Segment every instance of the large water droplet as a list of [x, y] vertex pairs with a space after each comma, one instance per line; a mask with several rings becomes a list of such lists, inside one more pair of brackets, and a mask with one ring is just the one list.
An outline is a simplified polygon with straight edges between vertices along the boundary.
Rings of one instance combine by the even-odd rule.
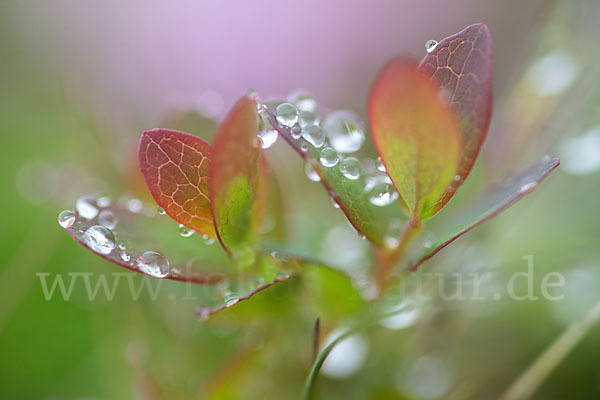
[[319, 124], [319, 120], [318, 116], [314, 113], [310, 111], [301, 111], [299, 115], [299, 124], [301, 128], [302, 128], [309, 125], [317, 125]]
[[389, 177], [384, 175], [371, 177], [366, 180], [365, 191], [368, 195], [370, 203], [377, 206], [386, 206], [392, 203], [398, 199], [399, 195], [395, 189]]
[[277, 106], [276, 111], [276, 118], [279, 123], [287, 127], [291, 127], [297, 123], [298, 119], [298, 110], [294, 104], [288, 103], [282, 103]]
[[287, 100], [291, 103], [295, 104], [299, 110], [304, 111], [311, 111], [309, 112], [315, 111], [317, 105], [316, 101], [311, 94], [304, 90], [296, 90], [288, 95]]
[[266, 130], [259, 131], [258, 134], [258, 138], [260, 142], [261, 146], [261, 148], [266, 149], [271, 147], [276, 141], [278, 137], [278, 132], [274, 129], [264, 129]]
[[95, 252], [106, 255], [111, 253], [116, 246], [115, 239], [114, 235], [112, 231], [106, 227], [101, 225], [95, 225], [86, 230], [83, 236], [83, 239], [87, 246]]
[[335, 111], [326, 116], [321, 126], [326, 136], [329, 140], [330, 145], [340, 153], [350, 153], [359, 150], [362, 146], [365, 140], [365, 136], [361, 126], [361, 122], [353, 113], [346, 111]]
[[74, 212], [70, 210], [65, 210], [61, 212], [60, 212], [58, 216], [58, 221], [59, 225], [65, 229], [67, 229], [71, 227], [76, 220], [76, 218]]
[[302, 129], [302, 137], [316, 148], [319, 148], [323, 146], [325, 142], [325, 136], [321, 128], [315, 125], [308, 125]]
[[320, 181], [321, 180], [319, 175], [314, 169], [310, 163], [306, 163], [305, 166], [305, 172], [307, 176], [311, 181], [316, 182]]
[[96, 201], [92, 196], [82, 196], [77, 200], [76, 205], [76, 210], [79, 215], [80, 216], [86, 219], [92, 219], [97, 216], [98, 212]]
[[178, 228], [180, 236], [184, 237], [188, 237], [192, 236], [195, 232], [191, 229], [181, 224], [179, 224]]
[[425, 46], [427, 53], [430, 53], [434, 51], [438, 44], [439, 43], [435, 40], [428, 40], [425, 45]]
[[353, 157], [349, 157], [343, 159], [340, 164], [340, 170], [345, 177], [352, 180], [355, 180], [359, 178], [361, 173], [361, 164], [359, 160]]
[[319, 158], [320, 163], [325, 167], [329, 168], [334, 166], [338, 163], [339, 159], [337, 152], [333, 148], [329, 147], [325, 147], [320, 151]]
[[169, 274], [170, 270], [170, 266], [168, 261], [166, 257], [162, 254], [158, 252], [154, 251], [145, 251], [141, 256], [136, 259], [136, 263], [138, 267], [143, 272], [149, 275], [160, 278], [164, 278]]
[[99, 224], [104, 226], [110, 229], [114, 229], [116, 227], [118, 220], [117, 218], [112, 211], [108, 210], [104, 210], [100, 212], [98, 216], [98, 220]]

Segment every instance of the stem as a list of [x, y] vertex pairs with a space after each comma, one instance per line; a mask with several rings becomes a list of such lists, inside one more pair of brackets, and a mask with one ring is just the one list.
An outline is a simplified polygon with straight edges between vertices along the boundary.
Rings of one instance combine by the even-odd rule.
[[570, 325], [534, 362], [508, 389], [501, 398], [501, 400], [522, 400], [529, 399], [544, 381], [600, 319], [600, 300], [584, 318]]
[[386, 283], [394, 267], [403, 256], [408, 245], [419, 232], [422, 225], [419, 219], [411, 217], [405, 225], [398, 239], [398, 244], [395, 248], [376, 249], [376, 283], [380, 294], [386, 287]]

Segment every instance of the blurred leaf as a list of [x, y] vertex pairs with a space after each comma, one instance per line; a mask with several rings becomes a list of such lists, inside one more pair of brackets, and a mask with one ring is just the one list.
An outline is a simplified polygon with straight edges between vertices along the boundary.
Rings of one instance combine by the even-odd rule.
[[210, 141], [210, 140], [218, 128], [216, 121], [209, 117], [197, 111], [189, 109], [177, 109], [175, 110], [171, 110], [160, 120], [159, 125], [183, 132], [187, 132], [199, 137], [206, 141]]
[[474, 24], [460, 32], [444, 39], [429, 53], [424, 57], [419, 66], [419, 70], [432, 80], [440, 90], [440, 95], [447, 101], [459, 120], [463, 139], [461, 148], [462, 154], [457, 174], [459, 178], [450, 183], [440, 201], [423, 216], [427, 218], [435, 214], [449, 201], [456, 191], [468, 176], [477, 158], [479, 151], [487, 133], [492, 113], [492, 46], [490, 32], [485, 24]]
[[495, 216], [537, 188], [537, 185], [547, 177], [561, 162], [556, 158], [548, 158], [533, 165], [521, 172], [509, 178], [490, 190], [479, 199], [469, 206], [465, 212], [457, 216], [455, 224], [450, 224], [451, 228], [437, 238], [432, 246], [423, 254], [419, 260], [411, 264], [411, 269], [416, 269], [422, 264], [458, 238], [472, 229]]
[[219, 239], [237, 261], [255, 248], [265, 211], [268, 195], [268, 173], [261, 149], [257, 144], [258, 122], [256, 101], [248, 96], [239, 100], [220, 126], [214, 139], [214, 150], [211, 157], [210, 180], [210, 193]]
[[300, 145], [306, 141], [293, 139], [290, 128], [278, 123], [273, 110], [268, 110], [268, 119], [271, 124], [279, 133], [306, 162], [310, 164], [320, 177], [321, 182], [328, 192], [330, 196], [340, 207], [354, 228], [363, 235], [373, 244], [378, 247], [384, 247], [386, 240], [390, 235], [395, 236], [392, 232], [395, 225], [401, 225], [396, 222], [406, 220], [402, 209], [399, 204], [395, 202], [385, 207], [374, 206], [370, 201], [368, 192], [366, 192], [364, 179], [351, 180], [345, 177], [338, 166], [326, 167], [319, 162], [321, 149], [309, 145], [304, 152]]
[[437, 90], [433, 84], [416, 69], [416, 63], [402, 58], [396, 58], [388, 63], [379, 74], [369, 95], [368, 106], [373, 138], [389, 175], [399, 192], [412, 218], [420, 220], [432, 215], [430, 210], [437, 206], [447, 187], [454, 179], [460, 159], [462, 140], [458, 125], [452, 112], [441, 104]]
[[[125, 198], [102, 207], [92, 198], [88, 198], [91, 206], [100, 211], [92, 218], [85, 218], [75, 213], [74, 221], [65, 229], [75, 240], [101, 257], [124, 268], [153, 276], [147, 269], [141, 268], [138, 259], [147, 251], [157, 252], [164, 256], [169, 265], [159, 273], [167, 279], [203, 284], [214, 284], [222, 281], [231, 270], [228, 266], [229, 260], [220, 246], [209, 244], [215, 240], [204, 241], [196, 235], [189, 237], [181, 237], [176, 223], [166, 216], [157, 215], [153, 205], [131, 211], [131, 201], [140, 201]], [[94, 227], [100, 235], [91, 235]], [[111, 225], [108, 231], [104, 225]]]
[[138, 157], [139, 165], [152, 196], [171, 218], [200, 234], [216, 237], [208, 193], [208, 179], [209, 157], [211, 153], [211, 146], [198, 137], [181, 132], [162, 129], [157, 129], [150, 131], [144, 132], [140, 140]]

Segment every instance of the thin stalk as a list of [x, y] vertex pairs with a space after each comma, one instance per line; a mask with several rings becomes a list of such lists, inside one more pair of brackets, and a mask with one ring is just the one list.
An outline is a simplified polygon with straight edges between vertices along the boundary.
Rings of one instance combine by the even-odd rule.
[[584, 318], [570, 325], [534, 362], [508, 389], [501, 398], [501, 400], [522, 400], [529, 399], [554, 370], [566, 357], [589, 331], [600, 319], [600, 300]]

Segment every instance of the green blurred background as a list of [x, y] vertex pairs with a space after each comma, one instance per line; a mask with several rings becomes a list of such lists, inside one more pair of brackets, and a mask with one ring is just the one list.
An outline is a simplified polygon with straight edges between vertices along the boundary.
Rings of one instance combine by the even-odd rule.
[[[320, 314], [325, 336], [355, 309], [334, 296], [321, 293], [316, 307], [309, 289], [291, 281], [206, 323], [194, 316], [195, 302], [183, 299], [187, 287], [167, 281], [156, 300], [144, 292], [138, 301], [132, 300], [128, 286], [121, 284], [111, 302], [101, 293], [91, 302], [79, 285], [68, 302], [57, 296], [46, 302], [38, 274], [111, 273], [121, 271], [76, 244], [56, 222], [58, 212], [72, 207], [81, 194], [102, 192], [113, 196], [144, 193], [136, 172], [135, 147], [141, 131], [157, 126], [186, 130], [210, 138], [212, 127], [198, 112], [218, 119], [249, 86], [265, 96], [281, 96], [298, 87], [307, 87], [328, 108], [349, 108], [364, 116], [364, 98], [376, 70], [386, 59], [403, 52], [422, 58], [426, 39], [444, 37], [474, 22], [487, 22], [495, 44], [495, 110], [489, 137], [472, 177], [438, 220], [439, 225], [486, 186], [548, 154], [561, 157], [563, 164], [536, 192], [500, 216], [461, 239], [426, 265], [426, 271], [490, 271], [493, 277], [483, 286], [487, 294], [504, 285], [513, 273], [526, 270], [525, 256], [533, 255], [536, 295], [544, 274], [559, 271], [565, 278], [562, 300], [450, 302], [433, 298], [405, 323], [371, 326], [338, 355], [342, 368], [329, 364], [318, 382], [322, 399], [485, 399], [498, 397], [560, 333], [588, 312], [600, 298], [600, 275], [598, 254], [600, 175], [600, 81], [597, 77], [600, 5], [597, 1], [465, 2], [442, 3], [435, 1], [293, 3], [190, 2], [174, 5], [137, 1], [100, 3], [5, 1], [0, 5], [0, 106], [2, 202], [0, 284], [0, 399], [298, 399], [310, 365], [314, 319]], [[371, 253], [331, 204], [321, 186], [305, 179], [302, 163], [281, 142], [269, 151], [271, 165], [278, 173], [285, 195], [288, 245], [351, 271], [364, 270]], [[594, 327], [535, 394], [538, 399], [591, 399], [600, 397], [600, 328]]]

